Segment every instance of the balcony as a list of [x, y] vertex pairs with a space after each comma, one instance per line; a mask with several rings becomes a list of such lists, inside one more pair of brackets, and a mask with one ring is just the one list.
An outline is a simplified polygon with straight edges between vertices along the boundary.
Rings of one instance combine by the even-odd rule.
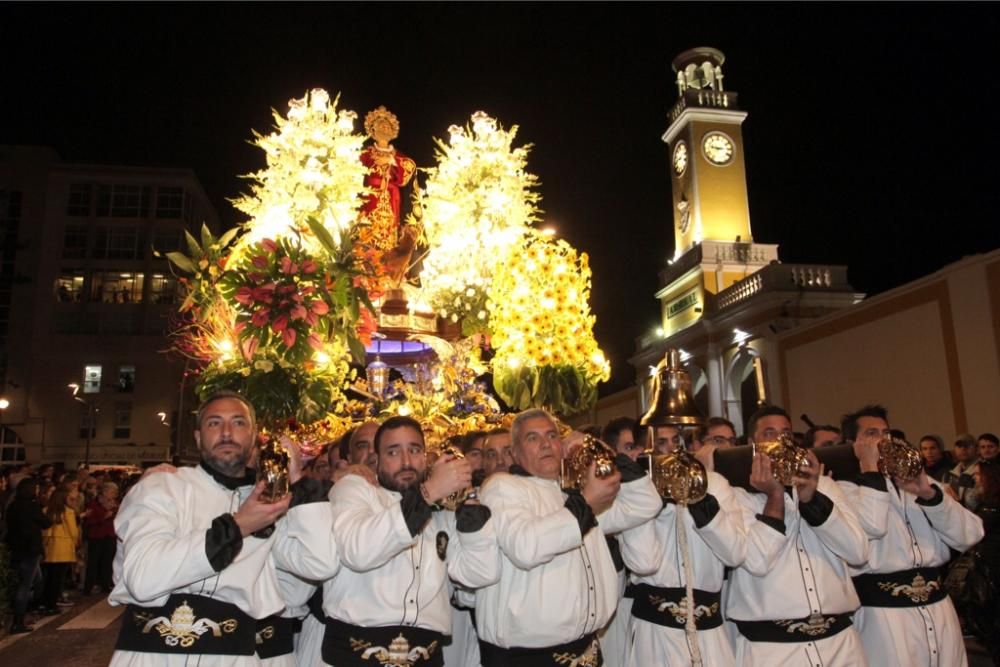
[[669, 112], [669, 124], [675, 122], [682, 112], [688, 108], [707, 108], [727, 110], [737, 110], [737, 93], [730, 91], [720, 91], [709, 89], [687, 89]]
[[799, 264], [772, 264], [763, 268], [715, 295], [713, 310], [718, 311], [732, 307], [762, 293], [769, 292], [798, 292], [802, 291], [819, 292], [837, 292], [854, 291], [847, 281], [847, 266]]

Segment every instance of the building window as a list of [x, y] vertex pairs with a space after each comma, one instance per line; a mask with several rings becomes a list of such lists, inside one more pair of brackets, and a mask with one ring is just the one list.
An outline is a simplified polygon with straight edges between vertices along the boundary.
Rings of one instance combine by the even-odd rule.
[[118, 389], [119, 393], [132, 393], [134, 390], [135, 378], [136, 370], [134, 365], [121, 365], [119, 369]]
[[178, 282], [176, 278], [172, 276], [161, 274], [152, 274], [150, 289], [150, 301], [155, 304], [168, 305], [176, 305], [178, 296]]
[[144, 255], [143, 248], [143, 235], [136, 226], [101, 226], [96, 229], [94, 246], [92, 256], [97, 259], [142, 259]]
[[80, 303], [83, 299], [84, 277], [84, 271], [76, 269], [63, 269], [56, 280], [55, 295], [56, 301], [64, 303]]
[[150, 186], [126, 185], [102, 185], [98, 187], [96, 213], [100, 217], [148, 217], [151, 194]]
[[92, 188], [91, 184], [76, 183], [70, 185], [67, 207], [67, 215], [77, 217], [85, 217], [90, 215], [91, 207]]
[[156, 217], [163, 219], [178, 219], [182, 218], [185, 199], [183, 187], [159, 187], [157, 192], [156, 209]]
[[[7, 463], [25, 462], [26, 458], [26, 449], [23, 445], [17, 444], [4, 444], [0, 446], [0, 461]], [[0, 426], [0, 432], [4, 433], [7, 431]], [[11, 442], [13, 442], [13, 436], [11, 436]]]
[[142, 300], [144, 273], [117, 272], [113, 271], [95, 271], [93, 275], [91, 291], [93, 301], [118, 304], [137, 303]]
[[66, 259], [82, 259], [86, 256], [87, 236], [87, 227], [83, 225], [67, 225], [64, 235], [64, 241], [62, 257]]
[[162, 254], [181, 250], [183, 231], [179, 229], [160, 229], [155, 232], [153, 246], [156, 251]]
[[96, 437], [96, 410], [91, 410], [90, 406], [86, 405], [80, 405], [79, 438], [84, 439]]
[[102, 366], [98, 365], [86, 365], [84, 371], [84, 378], [83, 393], [87, 394], [96, 393], [100, 393], [101, 388]]
[[118, 439], [125, 439], [130, 437], [131, 407], [131, 403], [125, 402], [115, 402], [115, 408], [114, 423], [113, 438]]

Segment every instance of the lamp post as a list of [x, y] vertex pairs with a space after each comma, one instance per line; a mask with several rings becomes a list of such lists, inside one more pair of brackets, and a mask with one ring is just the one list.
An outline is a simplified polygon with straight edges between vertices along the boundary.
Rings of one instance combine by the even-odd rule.
[[0, 397], [0, 445], [4, 445], [5, 441], [4, 415], [5, 411], [10, 405], [10, 401], [5, 397]]
[[87, 409], [85, 447], [84, 468], [89, 470], [91, 440], [91, 436], [94, 425], [94, 418], [95, 408], [90, 402], [77, 395], [79, 391], [79, 385], [76, 383], [69, 383], [67, 386], [73, 390], [73, 399], [83, 404]]

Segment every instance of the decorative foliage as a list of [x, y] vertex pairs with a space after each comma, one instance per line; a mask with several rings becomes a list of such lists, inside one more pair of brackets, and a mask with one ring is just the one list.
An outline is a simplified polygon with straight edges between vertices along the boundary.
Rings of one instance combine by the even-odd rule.
[[424, 228], [429, 249], [420, 278], [427, 300], [443, 318], [461, 323], [465, 335], [487, 330], [486, 296], [497, 264], [508, 248], [523, 236], [538, 216], [536, 204], [540, 196], [532, 190], [537, 184], [537, 178], [526, 171], [529, 146], [511, 148], [518, 127], [506, 131], [492, 118], [480, 111], [471, 116], [471, 127], [451, 126], [449, 143], [436, 140], [438, 167], [430, 169], [421, 204]]
[[588, 408], [596, 399], [597, 383], [608, 380], [610, 367], [593, 336], [594, 317], [589, 308], [591, 273], [586, 253], [579, 254], [565, 241], [548, 239], [532, 233], [511, 249], [494, 276], [487, 305], [490, 312], [491, 343], [497, 349], [493, 362], [495, 388], [502, 398], [514, 408], [545, 407], [558, 414], [571, 415]]

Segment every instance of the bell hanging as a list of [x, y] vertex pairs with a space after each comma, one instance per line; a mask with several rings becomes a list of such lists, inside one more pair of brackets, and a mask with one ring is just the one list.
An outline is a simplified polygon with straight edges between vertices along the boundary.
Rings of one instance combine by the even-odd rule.
[[682, 426], [693, 427], [703, 425], [705, 420], [696, 407], [693, 399], [690, 375], [681, 365], [678, 349], [670, 348], [657, 367], [651, 403], [649, 408], [639, 422], [644, 426]]

